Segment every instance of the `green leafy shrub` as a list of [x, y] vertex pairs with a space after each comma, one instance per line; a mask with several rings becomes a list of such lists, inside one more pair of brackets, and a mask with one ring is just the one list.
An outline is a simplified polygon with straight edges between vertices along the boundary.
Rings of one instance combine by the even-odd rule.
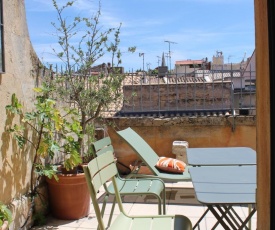
[[[73, 168], [81, 163], [80, 148], [78, 141], [77, 141], [81, 134], [82, 129], [79, 120], [79, 116], [77, 111], [73, 109], [58, 109], [56, 102], [51, 96], [50, 98], [53, 89], [44, 82], [40, 88], [35, 88], [34, 90], [37, 94], [33, 110], [29, 112], [23, 112], [23, 107], [14, 93], [12, 96], [12, 100], [11, 104], [6, 106], [6, 110], [12, 114], [20, 116], [20, 124], [15, 124], [11, 127], [8, 128], [8, 131], [13, 134], [14, 139], [16, 140], [19, 147], [22, 148], [28, 143], [34, 152], [33, 157], [31, 173], [31, 193], [35, 193], [35, 187], [38, 183], [34, 182], [36, 177], [38, 181], [43, 176], [50, 178], [54, 176], [57, 180], [57, 165], [52, 163], [51, 161], [57, 153], [61, 154], [63, 157], [62, 165], [68, 170]], [[64, 115], [60, 112], [63, 111]]]
[[8, 221], [8, 223], [9, 225], [12, 221], [12, 213], [8, 207], [2, 203], [0, 201], [0, 228], [3, 225], [4, 221]]

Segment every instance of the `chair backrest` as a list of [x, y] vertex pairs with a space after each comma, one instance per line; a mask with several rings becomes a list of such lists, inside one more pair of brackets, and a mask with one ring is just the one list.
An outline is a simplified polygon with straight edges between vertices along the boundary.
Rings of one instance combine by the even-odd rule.
[[145, 140], [132, 129], [129, 126], [129, 128], [119, 131], [117, 131], [118, 135], [122, 137], [131, 147], [134, 151], [141, 159], [142, 161], [146, 163], [151, 170], [155, 175], [158, 175], [159, 171], [155, 168], [155, 166], [159, 158], [159, 157], [155, 151], [151, 148]]
[[94, 153], [95, 151], [95, 157], [96, 157], [107, 151], [115, 152], [114, 151], [113, 146], [112, 146], [110, 137], [106, 137], [104, 138], [99, 140], [93, 143]]
[[113, 152], [109, 151], [106, 151], [106, 152], [95, 158], [91, 161], [87, 164], [89, 165], [83, 167], [86, 179], [90, 193], [92, 201], [97, 218], [100, 229], [105, 229], [104, 223], [102, 218], [100, 209], [97, 200], [97, 193], [101, 186], [111, 179], [114, 186], [115, 191], [116, 195], [116, 199], [118, 203], [121, 213], [123, 210], [122, 203], [120, 195], [117, 186], [115, 178], [116, 174], [117, 176], [117, 171], [116, 164], [113, 157]]

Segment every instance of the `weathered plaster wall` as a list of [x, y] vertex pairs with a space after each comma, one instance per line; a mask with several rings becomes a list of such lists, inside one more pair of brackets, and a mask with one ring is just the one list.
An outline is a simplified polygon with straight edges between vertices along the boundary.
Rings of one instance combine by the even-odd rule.
[[[108, 127], [108, 133], [111, 137], [115, 150], [116, 155], [119, 161], [128, 166], [132, 162], [137, 159], [136, 155], [126, 143], [116, 134], [114, 130], [121, 130], [130, 127], [143, 137], [156, 152], [160, 156], [176, 157], [172, 153], [172, 143], [176, 140], [184, 140], [189, 142], [189, 147], [215, 147], [238, 146], [243, 146], [250, 147], [256, 150], [256, 116], [251, 116], [247, 117], [243, 116], [233, 117], [207, 117], [181, 117], [157, 119], [151, 118], [125, 118], [111, 119], [112, 123], [115, 125], [114, 128]], [[125, 168], [120, 167], [120, 170], [126, 173]]]
[[28, 200], [24, 195], [29, 191], [30, 171], [32, 159], [29, 149], [20, 150], [15, 142], [9, 134], [5, 130], [11, 123], [18, 122], [18, 119], [10, 116], [6, 113], [5, 106], [11, 103], [11, 96], [15, 92], [21, 103], [29, 109], [32, 105], [33, 93], [32, 89], [35, 85], [36, 80], [34, 68], [34, 64], [37, 60], [30, 41], [26, 20], [24, 1], [18, 0], [3, 1], [4, 29], [5, 63], [6, 73], [0, 75], [0, 133], [1, 137], [0, 144], [0, 179], [1, 183], [0, 190], [0, 201], [6, 204], [10, 204], [13, 212], [14, 222], [9, 229], [19, 229], [27, 215], [27, 210]]

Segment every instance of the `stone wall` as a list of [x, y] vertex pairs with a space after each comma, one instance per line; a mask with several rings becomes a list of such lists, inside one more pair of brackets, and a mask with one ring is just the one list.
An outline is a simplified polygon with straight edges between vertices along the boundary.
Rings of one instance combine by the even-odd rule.
[[121, 112], [157, 111], [162, 110], [183, 110], [206, 109], [205, 110], [231, 108], [231, 99], [232, 95], [231, 88], [231, 82], [215, 83], [199, 83], [173, 84], [157, 84], [125, 85], [123, 88], [124, 95], [126, 99]]
[[29, 201], [26, 195], [29, 189], [30, 171], [32, 160], [30, 149], [26, 149], [20, 150], [14, 140], [5, 130], [13, 123], [18, 122], [18, 119], [8, 115], [4, 107], [11, 103], [11, 97], [14, 92], [27, 110], [31, 109], [34, 95], [33, 89], [37, 82], [37, 78], [35, 68], [37, 65], [37, 58], [30, 41], [26, 19], [24, 1], [13, 0], [3, 1], [4, 40], [5, 56], [5, 67], [6, 72], [0, 75], [0, 133], [1, 137], [0, 146], [0, 179], [1, 183], [0, 190], [0, 201], [9, 205], [12, 209], [14, 221], [9, 229], [18, 229], [24, 222], [27, 216]]
[[[178, 117], [162, 119], [148, 118], [120, 118], [110, 119], [113, 125], [109, 127], [106, 135], [110, 135], [115, 148], [115, 152], [119, 162], [126, 166], [137, 159], [136, 155], [126, 143], [116, 134], [115, 130], [121, 130], [130, 127], [146, 140], [151, 147], [161, 156], [175, 157], [172, 153], [172, 143], [176, 140], [183, 140], [188, 142], [190, 148], [195, 147], [218, 147], [241, 146], [251, 147], [256, 150], [256, 116], [240, 116], [236, 117], [230, 116], [205, 117]], [[121, 167], [119, 164], [121, 173], [127, 173], [128, 171], [126, 167]]]

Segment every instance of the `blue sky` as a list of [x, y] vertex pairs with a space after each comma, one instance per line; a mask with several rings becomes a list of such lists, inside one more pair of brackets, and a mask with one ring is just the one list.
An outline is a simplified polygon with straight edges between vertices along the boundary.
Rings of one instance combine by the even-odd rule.
[[[176, 61], [191, 59], [194, 60], [200, 60], [206, 57], [211, 61], [217, 50], [223, 52], [225, 62], [240, 62], [246, 53], [246, 58], [252, 55], [255, 47], [254, 6], [254, 0], [101, 0], [101, 24], [103, 28], [117, 27], [122, 23], [120, 38], [120, 48], [123, 53], [122, 60], [122, 65], [126, 71], [130, 71], [143, 68], [143, 57], [138, 54], [144, 52], [144, 68], [150, 67], [152, 69], [158, 66], [159, 57], [161, 57], [164, 52], [166, 56], [169, 51], [169, 43], [163, 41], [170, 41], [171, 61], [172, 69]], [[58, 47], [56, 37], [54, 36], [55, 30], [51, 23], [55, 21], [57, 16], [51, 0], [25, 0], [27, 18], [30, 37], [35, 50], [43, 63], [59, 63], [58, 59], [53, 53], [52, 48]], [[69, 18], [76, 16], [88, 16], [94, 14], [98, 9], [98, 0], [79, 0], [66, 16]], [[136, 52], [132, 54], [126, 52], [129, 46], [137, 46]], [[96, 63], [110, 62], [110, 57], [106, 56]], [[63, 0], [56, 0], [61, 4], [67, 1]], [[166, 64], [170, 64], [166, 58]]]

